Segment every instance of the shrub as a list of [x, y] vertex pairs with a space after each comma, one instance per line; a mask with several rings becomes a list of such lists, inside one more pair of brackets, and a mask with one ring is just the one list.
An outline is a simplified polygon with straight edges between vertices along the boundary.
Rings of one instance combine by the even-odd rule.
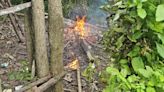
[[110, 77], [105, 78], [107, 83], [106, 89], [105, 87], [103, 91], [104, 92], [164, 92], [164, 16], [163, 18], [164, 10], [164, 0], [114, 0], [114, 2], [103, 6], [102, 8], [106, 11], [110, 13], [111, 15], [108, 21], [109, 23], [109, 31], [105, 32], [103, 40], [103, 44], [106, 51], [112, 54], [112, 58], [114, 59], [113, 64], [112, 64], [106, 68], [106, 72]]

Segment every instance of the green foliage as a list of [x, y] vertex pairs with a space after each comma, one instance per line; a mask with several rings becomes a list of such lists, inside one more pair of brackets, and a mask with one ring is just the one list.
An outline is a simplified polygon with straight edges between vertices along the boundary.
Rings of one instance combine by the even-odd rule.
[[95, 67], [93, 63], [89, 63], [88, 67], [82, 72], [82, 75], [87, 78], [88, 81], [93, 81], [93, 76], [95, 72]]
[[163, 21], [164, 19], [163, 14], [164, 16], [164, 10], [163, 12], [164, 8], [164, 4], [160, 4], [162, 5], [158, 5], [156, 13], [156, 21]]
[[144, 69], [144, 65], [143, 61], [141, 57], [136, 57], [132, 58], [132, 59], [131, 63], [134, 70], [136, 72], [140, 69]]
[[11, 3], [15, 5], [22, 3], [22, 2], [26, 0], [11, 0]]
[[62, 0], [63, 9], [63, 13], [64, 17], [68, 17], [68, 14], [71, 9], [73, 9], [73, 8], [77, 2], [76, 0]]
[[107, 73], [109, 77], [105, 78], [102, 80], [106, 79], [107, 84], [103, 91], [104, 92], [164, 92], [164, 16], [163, 18], [164, 12], [164, 1], [162, 0], [114, 0], [114, 2], [103, 6], [102, 9], [103, 9], [111, 14], [109, 22], [109, 31], [108, 31], [104, 33], [104, 37], [102, 42], [106, 51], [112, 54], [112, 58], [115, 60], [112, 65], [107, 67], [105, 71], [105, 73]]
[[23, 61], [25, 60], [21, 61], [21, 65], [22, 65], [20, 70], [16, 71], [10, 72], [8, 76], [9, 80], [21, 80], [19, 81], [31, 80], [32, 78], [31, 79], [31, 74], [28, 68], [28, 64], [27, 61]]

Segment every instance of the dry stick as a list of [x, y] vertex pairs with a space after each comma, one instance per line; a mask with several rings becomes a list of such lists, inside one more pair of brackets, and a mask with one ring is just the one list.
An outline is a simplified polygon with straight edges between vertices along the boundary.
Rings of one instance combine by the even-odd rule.
[[24, 42], [24, 38], [22, 34], [19, 32], [19, 29], [15, 20], [14, 21], [14, 17], [10, 14], [9, 13], [9, 17], [14, 28], [14, 29], [19, 41], [22, 42]]
[[[20, 42], [24, 42], [24, 40], [23, 35], [19, 32], [19, 28], [18, 27], [15, 19], [12, 14], [9, 14], [9, 17], [13, 26], [18, 39]], [[5, 6], [5, 2], [3, 2], [5, 8], [9, 7], [7, 6], [9, 5]]]
[[69, 92], [77, 92], [74, 90], [64, 88], [64, 91]]
[[33, 60], [32, 63], [31, 76], [31, 78], [34, 78], [35, 76], [36, 70], [36, 68], [35, 65], [36, 67], [35, 63], [36, 65], [35, 60]]
[[82, 92], [82, 90], [81, 80], [80, 71], [80, 67], [78, 67], [77, 70], [77, 75], [78, 87], [78, 92]]
[[19, 90], [15, 91], [16, 92], [23, 92], [33, 87], [43, 83], [52, 77], [49, 75], [36, 81], [32, 83], [31, 83], [24, 87]]
[[[19, 19], [17, 15], [13, 13], [12, 15], [13, 15], [18, 26], [19, 30], [20, 30], [22, 35], [24, 34], [22, 27], [20, 25]], [[12, 5], [10, 1], [11, 0], [6, 0], [7, 3], [9, 7], [12, 7]]]
[[27, 3], [20, 4], [6, 9], [0, 10], [0, 16], [9, 14], [17, 12], [29, 7], [31, 7], [31, 2], [27, 2]]
[[86, 39], [80, 39], [80, 45], [83, 49], [85, 53], [86, 53], [89, 60], [89, 61], [93, 62], [95, 60], [92, 54], [91, 53], [91, 46], [84, 40]]
[[45, 83], [38, 87], [39, 92], [42, 92], [49, 88], [55, 84], [57, 83], [55, 82], [57, 82], [67, 73], [65, 72], [62, 73], [55, 77], [50, 79]]

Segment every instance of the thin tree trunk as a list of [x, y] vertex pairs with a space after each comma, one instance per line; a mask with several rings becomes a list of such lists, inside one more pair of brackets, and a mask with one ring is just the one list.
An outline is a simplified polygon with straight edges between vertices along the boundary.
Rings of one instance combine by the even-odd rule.
[[0, 78], [0, 92], [2, 92], [2, 82]]
[[[62, 9], [61, 0], [47, 0], [49, 1], [48, 5], [49, 4], [48, 10], [49, 14], [49, 18], [48, 23], [49, 21], [48, 25], [49, 23], [48, 30], [49, 34], [50, 50], [51, 48], [50, 53], [50, 64], [51, 74], [52, 72], [53, 76], [58, 75], [63, 72], [63, 59], [62, 61], [63, 55], [63, 32], [64, 28], [63, 19]], [[60, 81], [55, 85], [55, 89], [54, 92], [64, 92], [63, 89], [62, 81]]]
[[32, 25], [33, 27], [32, 20], [32, 12], [31, 8], [29, 8], [25, 10], [25, 31], [26, 43], [26, 47], [28, 55], [28, 62], [30, 63], [29, 66], [30, 70], [32, 67], [32, 62], [34, 59], [34, 31]]
[[38, 77], [43, 77], [49, 74], [49, 69], [48, 58], [47, 53], [46, 40], [45, 27], [44, 12], [44, 5], [43, 0], [32, 0], [32, 10], [33, 18], [32, 16], [33, 20], [34, 28], [35, 34], [34, 32], [35, 36], [35, 55], [36, 61], [37, 73]]

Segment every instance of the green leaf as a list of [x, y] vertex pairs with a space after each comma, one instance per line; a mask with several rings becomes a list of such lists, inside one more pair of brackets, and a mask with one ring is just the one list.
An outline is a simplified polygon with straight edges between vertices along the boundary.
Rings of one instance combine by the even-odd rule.
[[126, 59], [122, 59], [118, 62], [120, 62], [120, 64], [127, 64], [128, 62], [128, 60]]
[[138, 8], [137, 11], [139, 17], [143, 19], [146, 17], [147, 13], [146, 13], [145, 9], [141, 8]]
[[135, 75], [130, 75], [127, 79], [128, 81], [132, 83], [132, 82], [136, 82], [139, 81], [140, 77]]
[[137, 6], [137, 8], [142, 8], [143, 4], [142, 6], [142, 3], [139, 3]]
[[158, 32], [163, 33], [164, 25], [164, 23], [162, 22], [158, 22], [151, 20], [147, 20], [146, 22], [148, 27], [154, 31]]
[[120, 13], [116, 13], [116, 14], [113, 20], [114, 21], [118, 20], [120, 16]]
[[134, 59], [133, 57], [131, 64], [132, 62], [132, 66], [135, 72], [138, 72], [138, 69], [144, 69], [144, 65], [143, 61], [141, 57], [135, 57]]
[[139, 46], [135, 46], [132, 50], [132, 52], [131, 50], [128, 54], [128, 56], [132, 58], [132, 57], [137, 56], [140, 52], [140, 47]]
[[164, 45], [157, 43], [156, 44], [157, 52], [158, 52], [160, 56], [164, 58]]
[[146, 66], [146, 70], [152, 73], [154, 72], [152, 68], [150, 66]]
[[123, 42], [125, 39], [123, 34], [122, 36], [118, 38], [116, 43], [117, 49], [121, 48], [122, 44], [123, 46]]
[[163, 21], [164, 19], [164, 4], [159, 5], [157, 6], [156, 15], [156, 21]]
[[145, 67], [148, 69], [138, 69], [138, 72], [143, 76], [146, 78], [152, 77], [151, 76], [153, 73], [153, 71], [151, 67], [147, 66]]
[[164, 45], [164, 34], [159, 33], [155, 33], [159, 36], [158, 37], [162, 42]]
[[118, 6], [122, 5], [122, 1], [120, 1], [116, 3], [112, 6]]
[[138, 40], [142, 35], [143, 33], [140, 31], [136, 30], [136, 32], [130, 35], [128, 35], [128, 39], [133, 42], [137, 42], [137, 38]]
[[146, 92], [156, 92], [154, 88], [152, 87], [147, 87], [146, 90]]
[[141, 0], [142, 2], [146, 2], [148, 0]]
[[15, 74], [14, 73], [10, 73], [8, 77], [10, 81], [11, 80], [14, 80], [15, 78]]
[[123, 77], [126, 77], [128, 74], [128, 70], [124, 69], [121, 69], [120, 73], [121, 73]]
[[145, 52], [145, 57], [146, 55], [147, 62], [151, 63], [152, 59], [152, 55], [148, 52]]
[[138, 31], [133, 34], [133, 38], [137, 40], [138, 39], [141, 37], [143, 33], [140, 31]]
[[119, 74], [119, 70], [115, 68], [111, 67], [107, 67], [106, 71], [111, 74], [114, 75], [118, 75]]

